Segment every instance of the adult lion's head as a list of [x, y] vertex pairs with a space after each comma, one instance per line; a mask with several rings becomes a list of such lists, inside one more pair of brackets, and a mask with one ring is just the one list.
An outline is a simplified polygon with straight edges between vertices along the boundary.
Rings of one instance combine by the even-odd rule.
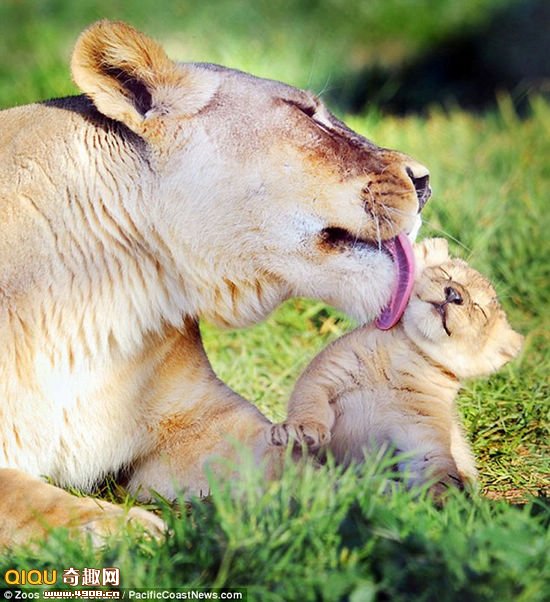
[[[127, 207], [136, 231], [147, 237], [189, 314], [205, 316], [220, 324], [239, 326], [258, 320], [289, 295], [319, 298], [365, 321], [375, 317], [389, 300], [397, 269], [382, 242], [416, 229], [419, 213], [430, 194], [427, 169], [404, 154], [379, 147], [346, 127], [312, 94], [278, 83], [210, 64], [186, 64], [170, 61], [160, 46], [125, 24], [101, 21], [82, 33], [74, 52], [72, 64], [74, 79], [102, 115], [123, 125], [119, 132], [141, 159], [141, 177], [134, 183], [141, 191]], [[114, 179], [128, 181], [128, 174], [114, 174]], [[118, 160], [116, 169], [124, 168], [124, 161]]]

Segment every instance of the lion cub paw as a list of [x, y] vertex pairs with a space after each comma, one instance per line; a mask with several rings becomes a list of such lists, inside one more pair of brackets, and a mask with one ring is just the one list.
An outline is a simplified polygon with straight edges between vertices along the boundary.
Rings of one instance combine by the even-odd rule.
[[331, 434], [328, 428], [321, 424], [317, 423], [301, 423], [286, 421], [280, 424], [273, 425], [271, 429], [271, 440], [272, 444], [280, 446], [286, 446], [292, 443], [296, 446], [300, 446], [304, 445], [310, 450], [314, 451], [324, 446], [330, 442]]
[[440, 475], [436, 483], [430, 486], [429, 493], [434, 500], [439, 502], [444, 500], [449, 491], [454, 488], [461, 490], [464, 490], [464, 484], [457, 474], [448, 473]]
[[455, 489], [463, 491], [465, 488], [465, 483], [453, 462], [448, 464], [431, 466], [426, 472], [425, 480], [433, 482], [429, 489], [429, 494], [436, 503], [440, 504], [444, 502], [450, 490]]

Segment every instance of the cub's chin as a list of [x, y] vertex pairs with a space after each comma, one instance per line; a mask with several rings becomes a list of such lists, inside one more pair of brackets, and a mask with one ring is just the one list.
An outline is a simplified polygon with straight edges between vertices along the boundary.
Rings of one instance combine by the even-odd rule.
[[406, 309], [402, 318], [402, 322], [404, 330], [411, 339], [418, 344], [422, 341], [427, 344], [440, 345], [445, 343], [449, 336], [445, 329], [446, 324], [443, 318], [431, 304], [421, 300], [417, 296], [413, 294]]

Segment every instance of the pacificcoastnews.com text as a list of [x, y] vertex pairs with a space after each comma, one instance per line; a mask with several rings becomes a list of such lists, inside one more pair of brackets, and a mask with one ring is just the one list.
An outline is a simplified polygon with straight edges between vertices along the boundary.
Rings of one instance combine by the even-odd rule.
[[185, 591], [171, 590], [149, 590], [145, 591], [127, 590], [128, 595], [128, 599], [143, 600], [163, 600], [167, 599], [202, 600], [245, 600], [245, 596], [242, 591], [192, 590]]
[[173, 588], [171, 589], [125, 589], [103, 590], [83, 589], [65, 590], [27, 589], [23, 590], [15, 589], [8, 589], [0, 590], [0, 602], [6, 600], [10, 602], [20, 600], [40, 600], [95, 599], [101, 599], [138, 601], [147, 600], [158, 601], [169, 600], [235, 600], [246, 602], [247, 597], [245, 588], [209, 589], [201, 589]]

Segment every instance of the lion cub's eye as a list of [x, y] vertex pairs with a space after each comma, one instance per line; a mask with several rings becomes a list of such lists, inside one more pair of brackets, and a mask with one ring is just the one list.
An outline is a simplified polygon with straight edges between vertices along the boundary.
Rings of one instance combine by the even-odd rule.
[[484, 316], [485, 320], [485, 322], [487, 322], [489, 321], [487, 313], [485, 311], [478, 303], [474, 302], [473, 305], [474, 308], [480, 312]]

